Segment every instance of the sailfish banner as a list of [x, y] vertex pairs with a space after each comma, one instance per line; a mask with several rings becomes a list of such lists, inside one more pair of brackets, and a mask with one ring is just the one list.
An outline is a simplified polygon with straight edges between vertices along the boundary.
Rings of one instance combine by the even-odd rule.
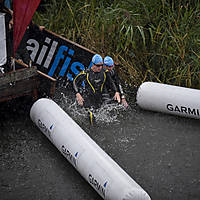
[[30, 22], [36, 10], [40, 3], [40, 0], [13, 0], [13, 18], [14, 22], [13, 29], [13, 50], [14, 56], [16, 51], [16, 50], [19, 45], [22, 38], [26, 30], [26, 29]]

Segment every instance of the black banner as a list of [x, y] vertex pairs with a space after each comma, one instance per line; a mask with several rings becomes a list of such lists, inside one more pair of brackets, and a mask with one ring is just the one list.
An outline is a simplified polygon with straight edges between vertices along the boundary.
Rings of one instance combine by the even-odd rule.
[[31, 28], [31, 33], [29, 32], [28, 36], [25, 37], [26, 47], [30, 55], [32, 62], [33, 60], [33, 65], [37, 65], [38, 69], [52, 77], [57, 78], [55, 79], [62, 78], [65, 80], [73, 81], [74, 77], [81, 71], [91, 66], [92, 65], [91, 60], [94, 53], [84, 47], [51, 32], [46, 30], [38, 31], [38, 27], [34, 26], [36, 28]]

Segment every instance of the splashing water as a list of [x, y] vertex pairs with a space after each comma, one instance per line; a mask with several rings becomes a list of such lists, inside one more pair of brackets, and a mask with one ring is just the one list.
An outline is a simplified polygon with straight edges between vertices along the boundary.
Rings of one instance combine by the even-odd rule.
[[121, 104], [113, 103], [111, 104], [105, 104], [103, 105], [98, 109], [94, 112], [94, 116], [95, 116], [97, 123], [102, 123], [100, 122], [107, 123], [115, 123], [113, 122], [117, 123], [118, 122], [119, 124], [120, 120], [119, 119], [120, 111], [124, 110], [124, 108]]
[[[56, 97], [54, 100], [55, 102], [59, 104], [59, 106], [69, 114], [74, 120], [80, 124], [80, 123], [89, 124], [88, 115], [88, 113], [86, 109], [79, 106], [76, 101], [74, 97], [71, 97], [73, 96], [69, 94], [65, 94], [62, 92], [61, 91], [59, 95], [56, 95]], [[119, 123], [119, 116], [121, 111], [124, 111], [125, 108], [120, 104], [115, 103], [112, 103], [108, 104], [104, 104], [98, 109], [94, 110], [90, 109], [93, 113], [96, 120], [96, 123], [99, 124]]]

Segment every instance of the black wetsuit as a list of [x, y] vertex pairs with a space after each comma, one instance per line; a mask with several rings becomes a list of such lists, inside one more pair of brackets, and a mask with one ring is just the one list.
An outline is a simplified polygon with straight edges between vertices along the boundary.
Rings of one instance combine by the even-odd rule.
[[[124, 94], [121, 84], [120, 80], [115, 70], [113, 69], [111, 70], [105, 70], [108, 75], [109, 73], [116, 86], [117, 90], [118, 93], [119, 91], [121, 98], [124, 98]], [[109, 85], [107, 86], [106, 87], [104, 91], [106, 92], [103, 95], [103, 100], [107, 103], [112, 102], [112, 98], [114, 95], [112, 91], [110, 86]]]
[[117, 88], [117, 89], [121, 96], [125, 95], [124, 94], [121, 84], [120, 80], [115, 70], [113, 69], [109, 71], [110, 74], [112, 79], [113, 79], [114, 82]]
[[[109, 86], [109, 88], [115, 92], [117, 91], [117, 89], [109, 73], [105, 72], [102, 68], [101, 72], [94, 72], [91, 68], [84, 71], [83, 71], [78, 75], [76, 77], [73, 82], [73, 86], [76, 93], [80, 93], [83, 96], [84, 100], [84, 107], [88, 108], [95, 107], [93, 108], [98, 108], [102, 105], [103, 101], [102, 94], [105, 93], [105, 88]], [[84, 83], [84, 87], [83, 85]]]

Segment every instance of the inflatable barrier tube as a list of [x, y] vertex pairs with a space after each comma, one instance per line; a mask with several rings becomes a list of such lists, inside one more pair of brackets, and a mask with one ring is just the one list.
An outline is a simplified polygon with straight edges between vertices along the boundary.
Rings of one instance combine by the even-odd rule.
[[49, 99], [42, 98], [35, 102], [32, 107], [30, 112], [30, 116], [32, 120], [39, 128], [57, 148], [62, 154], [99, 194], [103, 199], [110, 200], [150, 200], [149, 196], [122, 168], [97, 145], [66, 113], [53, 101]]
[[200, 90], [181, 87], [164, 84], [157, 83], [151, 82], [145, 82], [138, 88], [136, 99], [139, 106], [144, 109], [149, 110], [160, 112], [187, 117], [193, 118], [200, 119]]

